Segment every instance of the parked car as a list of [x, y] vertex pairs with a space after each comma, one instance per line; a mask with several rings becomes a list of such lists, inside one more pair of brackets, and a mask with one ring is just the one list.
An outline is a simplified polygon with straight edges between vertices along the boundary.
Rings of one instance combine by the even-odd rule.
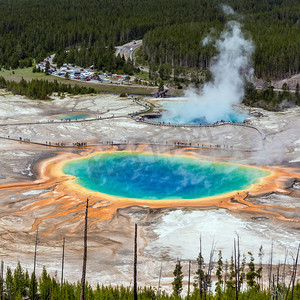
[[85, 81], [90, 81], [92, 79], [88, 78], [85, 78]]

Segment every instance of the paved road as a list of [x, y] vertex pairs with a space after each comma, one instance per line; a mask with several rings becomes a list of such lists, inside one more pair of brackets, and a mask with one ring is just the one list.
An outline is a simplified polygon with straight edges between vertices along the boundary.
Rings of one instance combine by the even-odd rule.
[[[133, 53], [138, 47], [142, 46], [143, 42], [142, 40], [137, 40], [135, 43], [133, 42], [128, 43], [124, 45], [117, 47], [116, 55], [120, 55], [125, 57], [126, 60], [130, 59], [133, 60]], [[142, 71], [149, 72], [149, 68], [141, 66], [137, 67]]]
[[135, 41], [134, 43], [134, 41], [118, 47], [116, 54], [116, 55], [120, 54], [120, 55], [125, 57], [125, 60], [128, 60], [130, 58], [132, 61], [132, 55], [135, 50], [139, 47], [142, 46], [142, 40], [139, 40]]

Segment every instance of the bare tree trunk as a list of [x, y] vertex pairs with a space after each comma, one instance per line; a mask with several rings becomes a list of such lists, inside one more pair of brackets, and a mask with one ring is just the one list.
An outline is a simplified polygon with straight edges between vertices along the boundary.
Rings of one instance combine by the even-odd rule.
[[135, 229], [134, 246], [134, 300], [137, 300], [137, 224], [135, 224]]
[[278, 263], [277, 267], [276, 282], [276, 291], [275, 300], [279, 299], [278, 298], [279, 288], [279, 275], [280, 267], [280, 263]]
[[288, 252], [286, 249], [285, 254], [285, 258], [283, 268], [281, 281], [282, 281], [281, 299], [285, 299], [285, 290], [286, 286], [285, 282], [286, 272], [285, 274], [286, 263]]
[[211, 273], [213, 266], [213, 257], [215, 249], [214, 243], [213, 241], [210, 254], [210, 258], [208, 266], [208, 270], [206, 276], [205, 275], [204, 289], [203, 296], [203, 300], [206, 300], [206, 298], [208, 286], [211, 282]]
[[239, 236], [237, 233], [237, 298], [236, 298], [237, 300], [239, 296], [240, 286], [240, 243]]
[[64, 262], [65, 246], [65, 237], [63, 237], [63, 244], [62, 259], [62, 266], [61, 281], [61, 287], [63, 286], [63, 282], [64, 268]]
[[191, 260], [189, 260], [188, 276], [188, 288], [187, 297], [189, 300], [190, 296], [190, 282], [191, 268]]
[[33, 270], [34, 278], [32, 296], [33, 294], [33, 300], [35, 300], [35, 293], [36, 293], [35, 289], [35, 285], [36, 271], [36, 266], [37, 250], [37, 246], [39, 241], [38, 234], [38, 226], [37, 224], [36, 231], [36, 236], [35, 245], [34, 262], [34, 268]]
[[272, 283], [273, 284], [272, 293], [271, 299], [274, 300], [275, 298], [275, 292], [276, 294], [275, 289], [275, 274], [273, 274], [273, 278]]
[[238, 278], [236, 277], [238, 277], [237, 273], [238, 275], [237, 264], [237, 252], [236, 239], [234, 239], [234, 261], [235, 275], [235, 279], [236, 285], [235, 283], [236, 293], [236, 300], [238, 300]]
[[261, 245], [259, 249], [259, 254], [260, 262], [259, 267], [261, 271], [260, 272], [259, 285], [261, 290], [265, 289], [264, 288], [263, 281], [263, 264], [262, 262], [264, 254], [263, 250], [263, 246]]
[[4, 263], [2, 259], [1, 264], [1, 279], [0, 294], [0, 299], [3, 300], [3, 290], [4, 274]]
[[287, 300], [287, 299], [290, 289], [293, 279], [293, 272], [291, 278], [291, 279], [288, 286], [285, 298], [285, 300]]
[[296, 270], [295, 267], [297, 268], [297, 263], [299, 251], [300, 244], [299, 243], [296, 259], [295, 258], [294, 262], [291, 278], [286, 292], [285, 299], [286, 300], [287, 300], [289, 293], [290, 290], [292, 285], [293, 285], [294, 281], [295, 271]]
[[86, 273], [87, 255], [87, 230], [88, 212], [88, 204], [89, 200], [87, 197], [86, 206], [85, 217], [84, 236], [84, 244], [83, 263], [82, 273], [81, 286], [81, 300], [85, 300], [85, 287]]
[[199, 272], [199, 287], [200, 299], [203, 295], [203, 285], [201, 273], [202, 267], [202, 243], [201, 234], [200, 236], [200, 250], [199, 254], [200, 256], [198, 268]]
[[161, 265], [159, 279], [157, 293], [157, 300], [159, 299], [160, 289], [161, 280], [162, 272], [162, 262]]
[[299, 244], [296, 258], [295, 265], [294, 263], [293, 276], [292, 287], [291, 300], [293, 300], [293, 296], [294, 290], [295, 280], [297, 272], [298, 259], [299, 255], [300, 248], [300, 244]]
[[272, 239], [271, 250], [270, 259], [269, 274], [268, 273], [269, 277], [269, 291], [271, 291], [272, 274], [272, 269], [273, 265], [272, 267], [273, 259], [273, 241]]

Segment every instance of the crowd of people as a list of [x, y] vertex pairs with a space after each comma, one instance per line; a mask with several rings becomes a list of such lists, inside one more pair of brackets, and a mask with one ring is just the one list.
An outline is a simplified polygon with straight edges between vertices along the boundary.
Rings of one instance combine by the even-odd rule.
[[76, 147], [80, 147], [87, 146], [87, 142], [77, 142], [72, 144], [74, 145], [72, 146]]
[[180, 141], [175, 141], [174, 144], [174, 146], [180, 147], [187, 147], [189, 146], [205, 148], [228, 148], [232, 149], [234, 147], [230, 145], [213, 144], [194, 144]]
[[[75, 118], [77, 119], [66, 118], [62, 118], [61, 120], [60, 118], [60, 122], [70, 122], [74, 121], [76, 122], [80, 121], [84, 121], [87, 119], [85, 118], [79, 119]], [[51, 119], [47, 119], [49, 120], [36, 120], [35, 123], [43, 123], [47, 122], [50, 123], [59, 122], [59, 120]], [[91, 116], [90, 120], [93, 119], [99, 119], [103, 118], [99, 115], [96, 116], [92, 117]], [[113, 118], [114, 117], [114, 113], [111, 117]]]
[[[196, 143], [198, 144], [192, 144], [191, 142], [181, 141], [174, 141], [173, 144], [177, 147], [190, 147], [209, 148], [216, 148], [233, 149], [233, 145], [217, 144], [202, 144]], [[53, 143], [49, 141], [46, 141], [45, 144], [51, 146], [65, 147], [67, 146], [65, 143], [61, 142], [57, 142]], [[87, 146], [87, 142], [76, 142], [72, 143], [73, 147], [83, 147]], [[19, 137], [19, 140], [23, 142], [30, 142], [32, 141], [28, 138]], [[103, 142], [100, 144], [112, 145], [115, 143], [112, 141], [105, 141], [107, 142]], [[124, 140], [124, 143], [126, 144], [129, 142], [126, 140]], [[10, 136], [9, 135], [6, 137], [10, 139]], [[167, 140], [165, 144], [168, 144]]]
[[179, 142], [174, 142], [174, 145], [177, 146], [191, 146], [192, 144], [191, 143], [181, 142], [177, 141]]
[[[25, 138], [19, 137], [19, 140], [25, 142], [30, 142], [30, 139], [29, 138]], [[9, 139], [9, 136], [8, 137]]]

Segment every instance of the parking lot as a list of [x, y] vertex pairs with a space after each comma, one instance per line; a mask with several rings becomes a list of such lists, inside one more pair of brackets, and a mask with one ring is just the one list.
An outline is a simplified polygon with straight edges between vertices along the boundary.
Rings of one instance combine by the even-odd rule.
[[106, 83], [117, 84], [130, 85], [133, 80], [134, 82], [135, 76], [121, 75], [117, 74], [96, 72], [93, 70], [93, 66], [90, 66], [90, 68], [86, 69], [80, 67], [72, 64], [63, 64], [63, 66], [59, 68], [53, 62], [54, 54], [45, 59], [44, 61], [36, 65], [36, 68], [38, 68], [45, 73], [47, 60], [50, 65], [49, 74], [63, 78], [74, 80], [89, 81], [95, 83]]

